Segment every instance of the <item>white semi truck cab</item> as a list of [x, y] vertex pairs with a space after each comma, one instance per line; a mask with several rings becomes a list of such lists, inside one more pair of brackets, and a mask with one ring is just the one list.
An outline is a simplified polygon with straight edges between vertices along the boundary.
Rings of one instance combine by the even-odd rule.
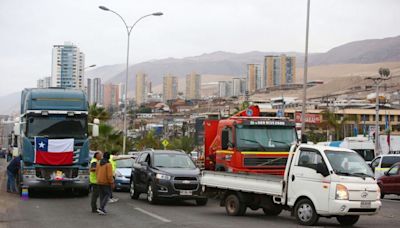
[[320, 217], [335, 217], [341, 225], [354, 225], [358, 220], [360, 215], [372, 215], [377, 213], [381, 207], [380, 190], [370, 168], [361, 156], [352, 150], [342, 148], [303, 144], [299, 146], [292, 146], [284, 176], [261, 175], [251, 174], [237, 174], [221, 172], [204, 171], [201, 180], [205, 192], [218, 192], [221, 196], [221, 206], [225, 206], [228, 215], [244, 215], [247, 208], [255, 210], [262, 208], [267, 215], [277, 215], [284, 209], [291, 211], [300, 225], [315, 225]]

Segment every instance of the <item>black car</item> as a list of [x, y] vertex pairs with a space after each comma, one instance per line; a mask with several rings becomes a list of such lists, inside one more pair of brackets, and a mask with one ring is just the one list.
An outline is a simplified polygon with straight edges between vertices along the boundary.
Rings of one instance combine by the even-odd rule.
[[149, 203], [153, 204], [162, 199], [195, 200], [198, 205], [207, 205], [207, 197], [203, 195], [200, 183], [200, 171], [195, 165], [190, 157], [186, 153], [175, 151], [160, 150], [158, 151], [144, 151], [139, 154], [134, 163], [131, 176], [130, 187], [130, 194], [132, 199], [137, 199], [141, 193], [147, 193], [147, 199]]

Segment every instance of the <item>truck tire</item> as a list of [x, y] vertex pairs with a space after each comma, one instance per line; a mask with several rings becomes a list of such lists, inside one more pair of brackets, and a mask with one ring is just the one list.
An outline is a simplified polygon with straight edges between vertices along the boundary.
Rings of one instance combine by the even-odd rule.
[[149, 183], [147, 189], [147, 201], [151, 204], [157, 204], [158, 199], [157, 198], [155, 191], [156, 190], [154, 186], [156, 186], [153, 183]]
[[240, 201], [239, 197], [235, 194], [229, 194], [225, 199], [225, 206], [227, 214], [231, 216], [242, 216], [245, 214], [247, 207]]
[[358, 215], [349, 215], [347, 216], [337, 216], [336, 218], [339, 223], [343, 226], [351, 226], [358, 222], [360, 216]]
[[205, 206], [207, 204], [208, 200], [208, 198], [202, 198], [200, 199], [196, 199], [196, 204], [199, 206]]
[[298, 201], [295, 206], [295, 211], [294, 209], [296, 219], [299, 224], [309, 226], [311, 226], [318, 222], [319, 217], [311, 200], [305, 198]]
[[131, 199], [135, 199], [135, 200], [139, 198], [140, 193], [137, 190], [135, 185], [133, 181], [131, 181], [130, 184], [130, 195]]
[[265, 214], [265, 215], [270, 216], [276, 216], [280, 214], [281, 213], [283, 209], [282, 207], [277, 205], [274, 205], [270, 208], [263, 208], [263, 210]]

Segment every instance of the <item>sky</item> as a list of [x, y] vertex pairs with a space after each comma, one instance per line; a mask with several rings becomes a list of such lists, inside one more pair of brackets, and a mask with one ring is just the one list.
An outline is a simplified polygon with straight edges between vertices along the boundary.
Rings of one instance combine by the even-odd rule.
[[[240, 53], [251, 51], [271, 51], [282, 52], [289, 51], [304, 52], [306, 13], [307, 0], [92, 0], [0, 0], [0, 96], [21, 90], [26, 87], [35, 87], [37, 79], [51, 75], [51, 56], [52, 46], [70, 41], [77, 45], [86, 56], [86, 64], [108, 65], [125, 63], [127, 37], [125, 28], [120, 18], [110, 12], [100, 10], [98, 6], [103, 5], [119, 13], [131, 25], [141, 16], [160, 11], [165, 14], [160, 17], [147, 17], [135, 26], [131, 39], [131, 64], [151, 60], [171, 57], [180, 58], [218, 51], [224, 51]], [[351, 41], [391, 37], [400, 35], [400, 0], [311, 0], [309, 52], [325, 52], [334, 47]]]

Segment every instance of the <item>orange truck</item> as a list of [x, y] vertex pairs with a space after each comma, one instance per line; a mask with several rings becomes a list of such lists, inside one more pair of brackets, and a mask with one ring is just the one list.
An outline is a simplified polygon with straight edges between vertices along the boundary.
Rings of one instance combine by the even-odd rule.
[[210, 120], [206, 119], [204, 122], [204, 168], [207, 170], [232, 172], [235, 173], [260, 173], [278, 175], [283, 175], [284, 173], [289, 152], [292, 145], [297, 144], [298, 140], [295, 123], [285, 118], [265, 117], [260, 116], [260, 110], [258, 106], [250, 106], [250, 107], [226, 119]]

